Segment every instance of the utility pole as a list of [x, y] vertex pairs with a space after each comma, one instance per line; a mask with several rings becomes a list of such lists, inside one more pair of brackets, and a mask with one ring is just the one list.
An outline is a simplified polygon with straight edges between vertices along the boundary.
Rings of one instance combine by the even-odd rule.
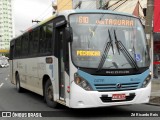
[[152, 39], [150, 38], [154, 37], [152, 36], [153, 34], [152, 28], [153, 16], [153, 12], [154, 0], [147, 0], [147, 6], [146, 15], [145, 30], [146, 35], [147, 39], [148, 47], [151, 48], [151, 42], [154, 42], [150, 40]]
[[153, 39], [153, 31], [152, 27], [153, 19], [153, 12], [154, 0], [147, 0], [147, 6], [146, 15], [145, 30], [146, 35], [147, 39], [147, 45], [150, 51], [151, 65], [150, 63], [151, 67], [150, 65], [150, 70], [152, 74], [152, 80], [153, 78], [153, 74], [158, 73], [156, 72], [158, 69], [155, 70], [153, 65], [153, 61], [154, 57], [153, 58], [154, 54], [153, 43], [154, 42]]

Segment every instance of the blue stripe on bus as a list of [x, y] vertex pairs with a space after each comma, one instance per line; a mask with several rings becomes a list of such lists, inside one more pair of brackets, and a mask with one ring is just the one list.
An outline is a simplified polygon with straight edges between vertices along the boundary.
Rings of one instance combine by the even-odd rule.
[[[130, 90], [134, 90], [140, 88], [141, 88], [143, 82], [147, 77], [149, 74], [149, 70], [147, 70], [144, 72], [140, 74], [133, 75], [119, 76], [99, 76], [91, 75], [87, 73], [80, 70], [78, 70], [78, 74], [83, 78], [89, 82], [92, 87], [94, 91], [119, 91]], [[119, 82], [122, 86], [123, 87], [119, 88], [116, 87]]]

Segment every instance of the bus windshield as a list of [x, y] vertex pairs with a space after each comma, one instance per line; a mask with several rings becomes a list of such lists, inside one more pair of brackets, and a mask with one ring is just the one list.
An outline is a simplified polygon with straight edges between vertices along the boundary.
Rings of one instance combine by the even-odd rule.
[[72, 52], [72, 59], [74, 64], [78, 67], [88, 68], [107, 69], [130, 69], [135, 67], [138, 68], [145, 67], [149, 67], [150, 62], [149, 55], [146, 45], [146, 40], [144, 34], [143, 27], [140, 22], [139, 19], [132, 17], [122, 15], [106, 14], [73, 14], [69, 16], [70, 23], [70, 27], [71, 25], [73, 33]]

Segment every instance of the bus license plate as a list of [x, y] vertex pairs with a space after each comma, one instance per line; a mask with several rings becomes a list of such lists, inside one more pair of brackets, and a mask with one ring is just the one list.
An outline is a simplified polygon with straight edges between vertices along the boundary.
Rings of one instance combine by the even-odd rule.
[[112, 100], [125, 100], [126, 99], [126, 95], [124, 94], [113, 94], [112, 96]]

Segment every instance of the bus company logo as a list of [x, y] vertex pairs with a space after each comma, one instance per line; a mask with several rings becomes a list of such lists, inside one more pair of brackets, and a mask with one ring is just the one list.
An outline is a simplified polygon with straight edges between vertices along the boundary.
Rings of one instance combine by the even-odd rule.
[[129, 74], [131, 72], [129, 71], [106, 71], [106, 74]]
[[118, 83], [117, 82], [116, 86], [118, 89], [122, 88], [122, 84]]
[[2, 117], [12, 117], [11, 114], [11, 112], [2, 112]]

